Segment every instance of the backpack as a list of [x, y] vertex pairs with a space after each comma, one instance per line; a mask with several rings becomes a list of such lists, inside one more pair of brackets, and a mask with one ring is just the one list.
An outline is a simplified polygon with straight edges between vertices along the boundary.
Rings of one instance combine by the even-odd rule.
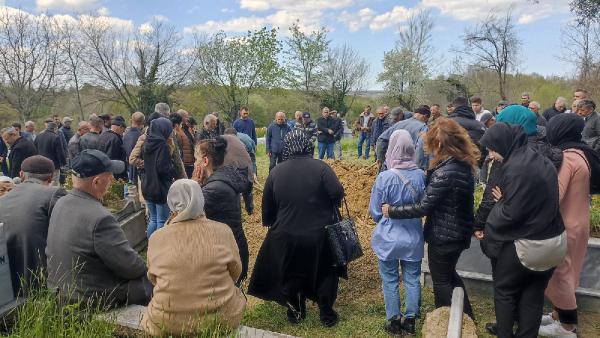
[[596, 152], [592, 150], [588, 151], [582, 150], [586, 156], [582, 156], [579, 152], [565, 150], [565, 152], [575, 153], [576, 154], [583, 158], [587, 165], [591, 175], [590, 180], [590, 194], [594, 195], [595, 194], [600, 194], [600, 156]]

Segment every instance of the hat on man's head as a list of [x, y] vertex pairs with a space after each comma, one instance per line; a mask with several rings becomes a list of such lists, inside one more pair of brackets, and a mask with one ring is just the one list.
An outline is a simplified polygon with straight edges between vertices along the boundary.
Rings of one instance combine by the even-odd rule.
[[103, 120], [107, 121], [111, 120], [111, 115], [107, 113], [108, 114], [104, 114], [97, 116]]
[[310, 118], [311, 116], [309, 112], [303, 112], [302, 114], [302, 118]]
[[35, 174], [50, 174], [54, 173], [55, 169], [53, 162], [48, 158], [41, 155], [35, 155], [27, 158], [22, 162], [21, 166], [21, 170], [28, 173]]
[[62, 121], [63, 125], [65, 123], [71, 122], [74, 120], [70, 117], [67, 116], [63, 118]]
[[493, 115], [490, 113], [483, 113], [480, 118], [480, 122], [484, 124], [486, 123], [493, 118]]
[[427, 117], [431, 115], [431, 112], [428, 106], [424, 105], [417, 108], [414, 112], [414, 113], [418, 113], [422, 115], [427, 116]]
[[121, 116], [117, 116], [112, 119], [111, 125], [115, 125], [123, 127], [125, 127], [126, 129], [127, 125], [125, 119]]
[[51, 118], [48, 118], [44, 120], [44, 123], [52, 123], [55, 121]]
[[71, 167], [74, 175], [79, 178], [86, 178], [96, 176], [103, 173], [108, 172], [115, 174], [122, 174], [125, 170], [125, 166], [124, 162], [116, 160], [110, 160], [106, 154], [96, 149], [87, 149], [82, 151], [79, 155], [72, 160]]
[[56, 129], [58, 127], [56, 123], [54, 122], [48, 122], [47, 125], [47, 129]]

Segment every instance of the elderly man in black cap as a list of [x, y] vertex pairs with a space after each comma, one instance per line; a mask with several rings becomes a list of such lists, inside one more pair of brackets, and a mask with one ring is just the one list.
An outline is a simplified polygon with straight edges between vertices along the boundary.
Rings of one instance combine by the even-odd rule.
[[73, 189], [69, 194], [58, 201], [52, 213], [48, 235], [48, 243], [46, 251], [48, 268], [48, 287], [57, 288], [62, 299], [71, 302], [81, 300], [95, 303], [102, 302], [115, 306], [130, 304], [146, 305], [150, 299], [152, 287], [146, 277], [147, 269], [143, 260], [131, 246], [115, 217], [100, 203], [114, 179], [113, 173], [122, 173], [125, 169], [125, 164], [120, 161], [112, 161], [103, 152], [96, 150], [84, 150], [70, 163], [73, 174]]
[[[103, 152], [112, 160], [117, 160], [126, 163], [127, 161], [127, 156], [123, 141], [123, 135], [127, 127], [125, 119], [121, 116], [117, 116], [112, 119], [111, 127], [108, 131], [101, 133], [99, 140], [99, 150]], [[125, 172], [116, 174], [114, 178], [128, 181], [127, 173], [125, 170]]]
[[35, 155], [24, 160], [21, 166], [20, 177], [23, 182], [0, 198], [0, 223], [4, 223], [4, 230], [7, 240], [8, 255], [10, 263], [10, 270], [14, 296], [26, 296], [30, 290], [34, 290], [40, 286], [41, 279], [46, 267], [46, 257], [45, 253], [50, 216], [57, 200], [67, 193], [61, 188], [49, 186], [52, 180], [55, 167], [51, 160], [40, 155]]
[[57, 125], [53, 122], [48, 122], [46, 130], [37, 136], [34, 142], [39, 154], [53, 161], [55, 170], [52, 181], [52, 185], [59, 186], [60, 168], [67, 163], [66, 144], [62, 136], [59, 135]]

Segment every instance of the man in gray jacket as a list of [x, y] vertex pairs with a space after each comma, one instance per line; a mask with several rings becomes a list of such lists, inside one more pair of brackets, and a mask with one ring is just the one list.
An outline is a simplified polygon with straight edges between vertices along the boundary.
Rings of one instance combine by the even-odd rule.
[[145, 305], [150, 301], [152, 287], [146, 276], [147, 269], [145, 263], [129, 243], [118, 222], [110, 212], [102, 206], [101, 201], [114, 179], [113, 173], [122, 173], [126, 167], [122, 161], [112, 161], [103, 153], [97, 150], [84, 150], [72, 161], [73, 179], [73, 190], [59, 201], [54, 208], [50, 221], [46, 253], [48, 261], [48, 287], [57, 288], [62, 299], [68, 302], [80, 301], [89, 301], [103, 305], [117, 306], [127, 304]]
[[52, 180], [54, 169], [53, 161], [40, 155], [34, 155], [24, 160], [21, 166], [20, 178], [24, 181], [0, 198], [0, 223], [4, 223], [12, 284], [15, 297], [20, 296], [27, 296], [30, 290], [36, 290], [40, 285], [40, 278], [46, 267], [46, 257], [45, 253], [50, 216], [57, 200], [67, 193], [60, 187], [48, 187]]

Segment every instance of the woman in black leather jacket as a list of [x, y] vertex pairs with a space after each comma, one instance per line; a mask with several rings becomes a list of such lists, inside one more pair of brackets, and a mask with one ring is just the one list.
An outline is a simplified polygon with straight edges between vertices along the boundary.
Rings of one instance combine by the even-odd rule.
[[[413, 205], [383, 206], [384, 216], [392, 218], [413, 218], [427, 216], [424, 229], [425, 239], [428, 244], [428, 261], [433, 283], [436, 308], [451, 305], [452, 292], [455, 287], [464, 287], [462, 280], [456, 271], [456, 265], [462, 251], [469, 247], [474, 221], [473, 211], [474, 195], [474, 173], [480, 153], [476, 145], [472, 142], [465, 129], [451, 119], [441, 119], [434, 124], [424, 137], [426, 152], [432, 156], [425, 194], [421, 201]], [[465, 289], [464, 312], [472, 318], [474, 317]]]

